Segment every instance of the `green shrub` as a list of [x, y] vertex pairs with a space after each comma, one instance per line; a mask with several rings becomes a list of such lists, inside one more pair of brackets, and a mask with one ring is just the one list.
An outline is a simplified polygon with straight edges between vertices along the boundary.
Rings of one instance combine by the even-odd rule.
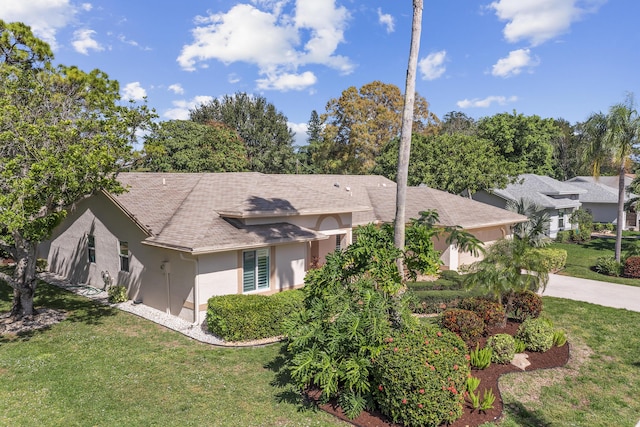
[[593, 226], [593, 230], [596, 232], [601, 232], [605, 230], [605, 224], [601, 223], [594, 223]]
[[232, 295], [216, 296], [209, 299], [207, 314], [207, 325], [210, 332], [227, 341], [243, 341], [278, 336], [283, 334], [282, 321], [292, 312], [302, 310], [304, 295], [300, 290], [292, 290], [274, 294], [270, 296], [254, 294], [248, 295]]
[[526, 349], [526, 343], [525, 343], [521, 340], [517, 338], [514, 338], [514, 345], [515, 353], [523, 353]]
[[535, 318], [539, 317], [543, 309], [543, 300], [539, 295], [531, 291], [524, 291], [522, 292], [516, 292], [506, 295], [505, 298], [512, 298], [511, 302], [512, 310], [509, 314], [514, 318], [522, 321], [530, 317]]
[[612, 232], [616, 230], [616, 228], [615, 224], [611, 223], [606, 223], [605, 226], [605, 230]]
[[563, 243], [570, 243], [572, 234], [570, 230], [564, 230], [562, 231], [558, 231], [557, 234], [556, 238], [556, 242]]
[[582, 242], [591, 240], [591, 235], [593, 228], [593, 215], [588, 211], [584, 209], [578, 209], [573, 211], [570, 217], [570, 223], [579, 225], [577, 230], [572, 230], [572, 239], [577, 242]]
[[504, 306], [500, 303], [487, 298], [475, 297], [468, 298], [460, 302], [458, 308], [471, 311], [477, 314], [485, 323], [486, 327], [491, 328], [497, 326], [504, 326], [506, 320], [506, 316]]
[[567, 251], [563, 249], [543, 248], [538, 248], [533, 250], [537, 252], [542, 256], [543, 262], [544, 267], [548, 269], [548, 271], [553, 272], [559, 271], [564, 268], [566, 263], [567, 257]]
[[559, 329], [554, 331], [553, 336], [553, 345], [559, 347], [563, 346], [566, 342], [567, 341], [565, 332]]
[[596, 262], [595, 269], [598, 273], [606, 275], [618, 277], [622, 275], [624, 268], [623, 263], [619, 262], [612, 255], [607, 257], [599, 257]]
[[43, 272], [47, 271], [48, 265], [47, 259], [39, 258], [36, 261], [36, 272], [40, 273]]
[[477, 343], [475, 349], [470, 352], [470, 356], [469, 361], [471, 366], [477, 369], [483, 370], [487, 368], [491, 365], [492, 355], [492, 349], [489, 347], [479, 348], [479, 343]]
[[484, 333], [485, 327], [484, 321], [475, 313], [469, 310], [455, 309], [447, 309], [442, 315], [441, 322], [441, 326], [461, 337], [466, 343], [470, 344], [474, 342]]
[[124, 302], [128, 300], [128, 292], [126, 287], [121, 285], [117, 286], [110, 286], [107, 292], [108, 296], [108, 301], [113, 304]]
[[386, 344], [377, 359], [374, 368], [374, 401], [380, 411], [396, 423], [400, 423], [406, 426], [439, 426], [445, 423], [451, 423], [462, 415], [467, 378], [470, 374], [469, 366], [465, 358], [466, 346], [461, 340], [450, 332], [427, 326], [423, 328], [395, 332], [392, 337], [386, 340]]
[[464, 299], [474, 295], [481, 295], [482, 291], [474, 291], [470, 292], [465, 290], [429, 290], [415, 291], [410, 288], [410, 292], [408, 292], [410, 299], [410, 309], [415, 313], [440, 313], [448, 308], [456, 308], [460, 302]]
[[521, 340], [526, 344], [527, 350], [538, 352], [544, 352], [548, 350], [553, 346], [554, 336], [554, 330], [549, 320], [542, 318], [533, 318], [529, 317], [520, 326], [515, 337]]
[[640, 256], [630, 256], [625, 260], [624, 267], [624, 275], [627, 277], [636, 278], [640, 278]]
[[487, 341], [487, 347], [492, 348], [492, 362], [503, 364], [507, 364], [511, 362], [515, 354], [515, 340], [510, 334], [497, 334], [490, 337]]

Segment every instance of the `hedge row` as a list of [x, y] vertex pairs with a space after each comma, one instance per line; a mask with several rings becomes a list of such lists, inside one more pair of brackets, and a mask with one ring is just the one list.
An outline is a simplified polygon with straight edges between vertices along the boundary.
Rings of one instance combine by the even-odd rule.
[[207, 323], [209, 331], [226, 341], [242, 341], [258, 339], [282, 335], [282, 320], [290, 314], [303, 308], [304, 293], [299, 290], [291, 290], [267, 296], [258, 294], [244, 295], [237, 294], [211, 297], [208, 302]]

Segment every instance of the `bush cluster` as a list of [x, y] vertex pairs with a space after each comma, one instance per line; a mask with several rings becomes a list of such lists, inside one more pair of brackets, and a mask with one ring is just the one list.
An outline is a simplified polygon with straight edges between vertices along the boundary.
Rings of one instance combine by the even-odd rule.
[[624, 267], [624, 275], [627, 277], [636, 278], [640, 278], [640, 256], [630, 256], [625, 260]]
[[598, 273], [606, 275], [618, 277], [622, 275], [624, 268], [623, 264], [619, 262], [612, 255], [607, 257], [599, 257], [596, 262], [595, 269]]
[[487, 347], [492, 348], [492, 362], [503, 364], [507, 364], [511, 362], [515, 355], [516, 346], [513, 336], [506, 334], [497, 334], [490, 337], [487, 341]]
[[477, 314], [485, 323], [486, 327], [491, 328], [497, 326], [504, 326], [506, 320], [506, 316], [504, 306], [498, 302], [487, 298], [475, 297], [464, 299], [459, 305], [458, 308], [471, 311]]
[[553, 346], [554, 338], [554, 328], [549, 320], [542, 318], [533, 318], [529, 317], [520, 326], [515, 337], [523, 341], [526, 345], [527, 350], [538, 352], [544, 352], [548, 350]]
[[533, 249], [539, 253], [542, 257], [543, 266], [550, 272], [555, 272], [560, 270], [564, 268], [566, 263], [567, 257], [567, 251], [563, 249], [543, 248]]
[[469, 364], [465, 357], [467, 348], [460, 338], [447, 331], [431, 326], [394, 332], [392, 336], [386, 339], [386, 344], [377, 359], [374, 368], [374, 401], [379, 410], [395, 422], [408, 426], [437, 426], [454, 421], [462, 415], [467, 378], [470, 374]]
[[485, 331], [485, 323], [477, 314], [469, 310], [457, 309], [448, 309], [442, 314], [441, 321], [441, 326], [457, 335], [469, 345], [473, 344]]
[[516, 292], [505, 295], [505, 299], [511, 298], [512, 313], [508, 313], [514, 318], [522, 321], [528, 318], [535, 318], [539, 317], [543, 309], [543, 302], [541, 297], [533, 291], [525, 291], [521, 292]]
[[556, 237], [556, 242], [563, 243], [570, 243], [571, 241], [572, 234], [570, 230], [564, 230], [562, 231], [558, 231]]
[[108, 301], [113, 304], [124, 302], [128, 300], [128, 292], [126, 287], [121, 285], [113, 286], [109, 287], [107, 292], [108, 296]]
[[243, 295], [237, 294], [211, 297], [208, 302], [207, 319], [207, 325], [210, 332], [227, 341], [242, 341], [283, 335], [282, 322], [291, 312], [302, 310], [304, 295], [300, 290], [292, 290], [274, 294], [269, 296], [253, 294], [249, 295]]

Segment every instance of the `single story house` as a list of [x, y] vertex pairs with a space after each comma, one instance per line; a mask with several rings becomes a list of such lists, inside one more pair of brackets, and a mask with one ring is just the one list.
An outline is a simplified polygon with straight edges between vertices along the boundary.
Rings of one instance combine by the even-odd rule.
[[[271, 293], [302, 286], [305, 275], [315, 259], [322, 261], [327, 254], [352, 243], [352, 231], [355, 226], [372, 222], [390, 222], [395, 216], [395, 183], [381, 176], [315, 175], [271, 175], [249, 172], [245, 173], [123, 173], [117, 178], [128, 191], [121, 194], [100, 193], [80, 201], [39, 250], [40, 256], [47, 259], [49, 270], [75, 282], [103, 288], [106, 277], [128, 288], [130, 299], [196, 323], [203, 321], [209, 297], [226, 294]], [[510, 234], [512, 224], [526, 220], [523, 216], [457, 196], [424, 187], [413, 187], [408, 192], [407, 218], [418, 217], [421, 210], [437, 209], [442, 225], [460, 225], [487, 243]], [[446, 267], [453, 268], [471, 261], [468, 254], [461, 254], [439, 241]]]
[[[602, 176], [598, 178], [591, 176], [578, 176], [565, 181], [569, 184], [583, 189], [585, 192], [579, 195], [579, 199], [583, 208], [591, 212], [594, 222], [609, 223], [617, 223], [618, 201], [618, 176]], [[627, 209], [623, 214], [624, 220], [624, 229], [631, 229], [638, 230], [639, 226], [638, 219], [635, 208]], [[634, 177], [625, 175], [625, 188], [629, 186]], [[625, 202], [632, 198], [639, 197], [634, 194], [627, 194], [625, 191]]]
[[516, 182], [503, 189], [493, 189], [489, 191], [480, 191], [473, 194], [473, 199], [496, 207], [505, 208], [508, 201], [517, 201], [521, 199], [527, 199], [545, 209], [550, 218], [549, 231], [549, 237], [555, 238], [558, 231], [566, 230], [572, 228], [569, 218], [573, 212], [581, 207], [580, 197], [586, 190], [568, 183], [559, 181], [551, 177], [532, 174], [524, 174], [519, 176]]

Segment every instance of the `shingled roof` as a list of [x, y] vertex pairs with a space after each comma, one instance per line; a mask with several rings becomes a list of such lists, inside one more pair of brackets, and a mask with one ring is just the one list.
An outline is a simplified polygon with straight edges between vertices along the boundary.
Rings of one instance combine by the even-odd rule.
[[[282, 221], [286, 216], [331, 214], [352, 212], [352, 225], [360, 225], [372, 222], [390, 222], [394, 220], [396, 183], [383, 177], [371, 175], [270, 175], [248, 172], [241, 173], [121, 173], [118, 179], [128, 190], [125, 194], [107, 195], [149, 235], [144, 243], [195, 253], [213, 252], [299, 241], [309, 241], [327, 238], [324, 234]], [[470, 229], [525, 221], [526, 217], [465, 198], [425, 187], [409, 187], [407, 201], [407, 219], [419, 217], [419, 212], [431, 209], [438, 210], [440, 225], [459, 226]], [[260, 225], [245, 225], [244, 219], [278, 217], [278, 222]]]
[[506, 200], [518, 200], [522, 198], [531, 200], [536, 204], [542, 207], [549, 209], [580, 208], [580, 202], [577, 196], [586, 192], [586, 190], [570, 184], [556, 180], [550, 177], [532, 174], [523, 174], [518, 177], [518, 182], [509, 185], [503, 189], [493, 189], [492, 193]]
[[323, 234], [288, 223], [248, 226], [228, 219], [241, 218], [340, 213], [372, 209], [367, 206], [355, 206], [349, 201], [336, 200], [332, 195], [307, 186], [293, 185], [280, 175], [268, 175], [257, 173], [122, 173], [118, 179], [129, 190], [121, 195], [111, 196], [132, 218], [146, 230], [150, 237], [146, 239], [146, 243], [194, 252], [209, 252], [295, 241], [317, 240], [327, 238]]

